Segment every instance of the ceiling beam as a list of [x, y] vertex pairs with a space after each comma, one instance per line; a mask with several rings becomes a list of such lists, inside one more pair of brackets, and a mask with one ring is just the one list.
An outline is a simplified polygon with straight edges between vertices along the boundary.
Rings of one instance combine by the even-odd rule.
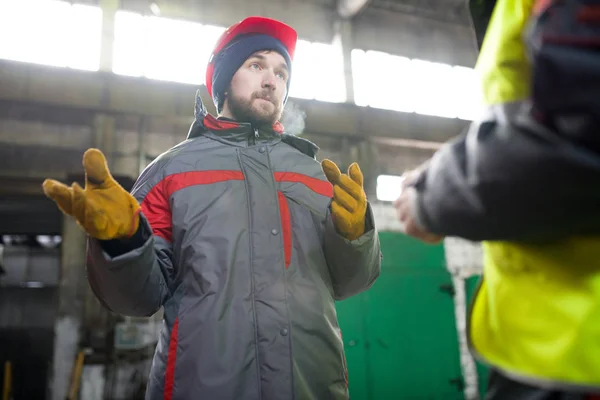
[[[88, 72], [0, 60], [0, 109], [14, 102], [25, 104], [78, 109], [86, 115], [99, 112], [119, 116], [146, 116], [165, 124], [176, 124], [183, 131], [188, 129], [193, 119], [193, 102], [197, 86], [139, 78], [126, 77], [104, 72]], [[468, 121], [363, 107], [350, 103], [331, 103], [291, 98], [289, 104], [294, 103], [306, 115], [304, 132], [310, 133], [361, 138], [385, 137], [443, 142], [461, 133], [468, 125]], [[199, 86], [202, 98], [210, 113], [215, 111], [212, 101], [204, 86]], [[10, 112], [1, 112], [0, 119], [4, 115], [15, 115]]]
[[442, 22], [452, 24], [457, 24], [463, 26], [468, 24], [468, 19], [465, 11], [464, 0], [445, 0], [441, 2], [436, 6], [427, 5], [420, 2], [414, 2], [391, 0], [372, 0], [372, 8], [382, 9], [413, 16], [438, 22]]
[[339, 16], [344, 19], [349, 19], [357, 15], [369, 5], [373, 0], [338, 0], [337, 7], [337, 11]]

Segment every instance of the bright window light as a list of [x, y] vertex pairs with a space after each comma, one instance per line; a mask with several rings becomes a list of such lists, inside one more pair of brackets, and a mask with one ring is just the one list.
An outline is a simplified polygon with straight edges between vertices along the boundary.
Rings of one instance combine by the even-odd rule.
[[376, 187], [376, 191], [377, 199], [381, 201], [395, 201], [400, 196], [401, 192], [401, 187], [404, 177], [400, 176], [392, 175], [379, 175], [377, 178]]
[[456, 117], [457, 93], [450, 90], [453, 86], [452, 67], [447, 64], [437, 63], [421, 60], [412, 59], [414, 77], [412, 78], [420, 90], [413, 91], [413, 100], [415, 107], [415, 112], [420, 114], [452, 118]]
[[98, 7], [76, 4], [63, 1], [47, 0], [0, 0], [0, 49], [0, 58], [46, 65], [95, 71], [99, 70], [100, 58], [100, 45], [102, 28], [102, 10]]
[[473, 120], [477, 118], [482, 111], [483, 107], [482, 93], [479, 78], [476, 71], [472, 68], [453, 66], [453, 82], [454, 86], [451, 90], [456, 94], [457, 114], [458, 118], [466, 120]]
[[332, 102], [344, 102], [346, 99], [344, 65], [342, 52], [340, 47], [331, 44], [313, 43], [311, 47], [311, 60], [312, 66], [311, 71], [313, 74], [313, 86], [315, 93], [314, 97], [316, 100]]
[[355, 102], [361, 106], [367, 105], [376, 108], [408, 112], [414, 111], [413, 93], [418, 89], [415, 85], [413, 67], [410, 59], [377, 51], [365, 51], [354, 49], [351, 54], [355, 95]]
[[197, 51], [193, 51], [190, 47], [192, 43], [200, 42], [197, 38], [203, 38], [201, 24], [156, 17], [148, 17], [146, 21], [147, 25], [147, 35], [146, 39], [151, 45], [152, 51], [146, 52], [146, 61], [144, 75], [149, 78], [153, 79], [175, 81], [193, 84], [201, 84], [205, 81], [198, 68], [202, 64], [208, 59], [208, 55]]
[[346, 101], [344, 66], [343, 58], [341, 50], [338, 46], [331, 44], [317, 43], [313, 43], [303, 40], [298, 40], [293, 66], [292, 75], [292, 81], [290, 87], [290, 97], [309, 99], [315, 99], [320, 101], [335, 102], [342, 102]]
[[360, 49], [353, 49], [351, 52], [351, 63], [353, 79], [354, 100], [356, 105], [361, 106], [368, 106], [370, 102], [370, 84], [368, 78], [369, 67], [366, 52]]
[[142, 76], [144, 70], [145, 56], [148, 45], [145, 39], [145, 33], [144, 18], [142, 15], [130, 12], [118, 11], [115, 16], [115, 25], [113, 51], [113, 62], [112, 66], [113, 72], [123, 75], [136, 76]]
[[[115, 36], [113, 60], [113, 70], [116, 74], [202, 85], [205, 81], [206, 66], [214, 44], [226, 28], [153, 16], [143, 16], [139, 14], [125, 11], [117, 11], [115, 18]], [[344, 67], [341, 49], [333, 44], [313, 43], [303, 40], [298, 40], [294, 62], [290, 90], [290, 97], [310, 99], [332, 102], [341, 102], [346, 101]]]
[[356, 105], [406, 112], [411, 112], [442, 117], [473, 120], [481, 109], [480, 92], [475, 71], [471, 68], [462, 67], [402, 57], [378, 51], [354, 49], [351, 54], [354, 89], [354, 97]]
[[205, 80], [206, 65], [214, 44], [225, 28], [178, 20], [137, 14], [123, 11], [117, 11], [115, 19], [115, 37], [113, 61], [113, 72], [123, 75], [136, 76], [142, 76], [152, 79], [162, 80], [193, 84], [203, 84]]
[[314, 85], [311, 67], [312, 63], [311, 54], [311, 43], [304, 40], [298, 40], [297, 42], [293, 65], [292, 76], [292, 80], [290, 86], [290, 92], [288, 96], [305, 99], [313, 99], [314, 93]]

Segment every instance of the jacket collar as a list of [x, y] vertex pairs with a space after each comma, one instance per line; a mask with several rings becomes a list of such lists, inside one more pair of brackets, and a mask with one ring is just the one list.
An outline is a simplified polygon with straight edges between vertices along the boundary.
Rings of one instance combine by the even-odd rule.
[[224, 117], [217, 118], [209, 113], [203, 103], [199, 90], [196, 93], [194, 115], [195, 119], [188, 134], [188, 139], [206, 134], [206, 133], [211, 132], [223, 140], [234, 142], [242, 142], [246, 141], [253, 136], [256, 138], [260, 137], [263, 140], [276, 138], [284, 133], [284, 129], [280, 122], [275, 123], [271, 129], [265, 128], [255, 129], [250, 123], [235, 121]]
[[281, 140], [313, 158], [320, 148], [308, 140], [292, 135], [285, 134], [284, 126], [278, 121], [270, 128], [264, 128], [256, 129], [249, 123], [239, 122], [225, 118], [216, 118], [208, 112], [202, 101], [199, 90], [197, 90], [195, 99], [194, 120], [187, 135], [187, 139], [203, 136], [211, 136], [227, 144], [243, 146], [249, 143], [262, 143], [274, 140]]

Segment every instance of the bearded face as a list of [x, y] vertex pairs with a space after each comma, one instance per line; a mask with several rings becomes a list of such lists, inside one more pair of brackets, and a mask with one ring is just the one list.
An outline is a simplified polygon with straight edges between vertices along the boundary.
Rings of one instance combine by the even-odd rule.
[[283, 101], [286, 95], [289, 73], [285, 60], [279, 53], [272, 51], [261, 51], [250, 56], [238, 70], [233, 77], [223, 105], [223, 115], [240, 122], [250, 122], [255, 125], [271, 125], [280, 119], [283, 109]]

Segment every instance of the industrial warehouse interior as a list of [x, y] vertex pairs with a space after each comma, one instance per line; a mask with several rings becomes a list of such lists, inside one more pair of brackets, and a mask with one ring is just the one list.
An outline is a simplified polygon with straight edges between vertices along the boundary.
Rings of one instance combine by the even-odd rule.
[[[286, 133], [318, 145], [316, 161], [332, 160], [344, 174], [353, 162], [359, 165], [381, 252], [381, 271], [374, 284], [354, 295], [334, 300], [343, 353], [344, 395], [269, 394], [265, 377], [262, 397], [246, 392], [235, 399], [280, 400], [391, 400], [479, 400], [485, 398], [490, 368], [470, 351], [467, 334], [469, 307], [482, 276], [484, 258], [480, 242], [450, 236], [433, 244], [406, 235], [394, 202], [402, 192], [404, 174], [425, 164], [443, 146], [466, 132], [483, 108], [481, 85], [475, 70], [479, 48], [468, 0], [0, 0], [0, 368], [1, 400], [36, 400], [231, 399], [217, 395], [216, 387], [232, 377], [215, 373], [205, 379], [193, 366], [194, 347], [179, 351], [185, 338], [185, 319], [171, 319], [172, 303], [161, 303], [153, 315], [125, 315], [97, 296], [89, 270], [90, 246], [85, 228], [44, 194], [43, 182], [49, 178], [68, 185], [89, 183], [81, 158], [90, 147], [102, 151], [111, 174], [126, 191], [132, 191], [142, 171], [152, 171], [153, 161], [186, 144], [202, 108], [215, 117], [219, 114], [205, 81], [213, 49], [228, 27], [254, 15], [278, 20], [292, 27], [298, 34], [287, 101], [280, 121]], [[295, 221], [298, 203], [290, 199], [292, 233], [286, 232], [282, 216], [283, 240], [295, 240], [307, 223]], [[207, 391], [183, 395], [184, 374], [197, 374]], [[303, 265], [299, 254], [311, 240], [291, 246], [286, 273]], [[303, 321], [295, 320], [290, 330], [276, 328], [274, 335], [293, 339]], [[230, 347], [218, 341], [213, 354], [231, 356]], [[186, 223], [211, 223], [211, 218], [189, 217]], [[161, 395], [146, 392], [150, 384], [159, 386]], [[196, 250], [174, 250], [177, 259]], [[221, 362], [214, 360], [214, 371], [226, 371]], [[302, 381], [293, 361], [295, 386]], [[270, 227], [265, 237], [277, 237], [278, 230]], [[216, 183], [233, 189], [238, 182]], [[324, 363], [314, 360], [315, 375]], [[187, 207], [172, 199], [170, 207]], [[190, 341], [203, 342], [202, 332]], [[185, 352], [187, 363], [176, 366]], [[208, 169], [220, 169], [221, 159]], [[180, 234], [173, 225], [173, 241]]]

